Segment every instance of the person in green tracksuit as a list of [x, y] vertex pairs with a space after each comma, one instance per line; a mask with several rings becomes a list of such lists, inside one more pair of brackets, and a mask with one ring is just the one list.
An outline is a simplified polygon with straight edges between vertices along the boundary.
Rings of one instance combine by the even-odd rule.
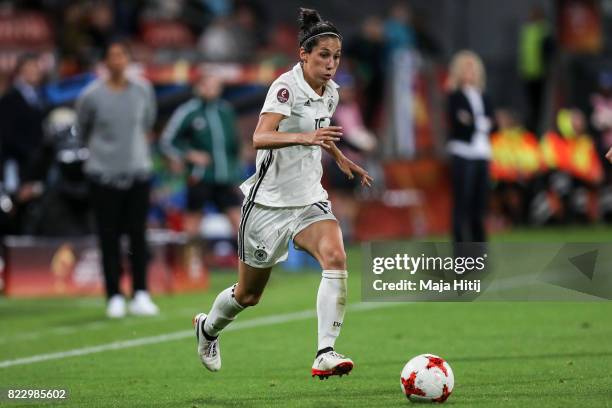
[[236, 117], [233, 109], [229, 103], [221, 99], [224, 84], [219, 77], [207, 72], [199, 78], [194, 86], [195, 96], [176, 109], [161, 136], [161, 149], [168, 158], [174, 171], [184, 171], [187, 177], [187, 212], [184, 223], [184, 230], [193, 237], [197, 237], [202, 219], [202, 209], [205, 202], [213, 202], [220, 211], [227, 215], [236, 232], [240, 221], [241, 197], [236, 187], [240, 179], [240, 140], [236, 127]]

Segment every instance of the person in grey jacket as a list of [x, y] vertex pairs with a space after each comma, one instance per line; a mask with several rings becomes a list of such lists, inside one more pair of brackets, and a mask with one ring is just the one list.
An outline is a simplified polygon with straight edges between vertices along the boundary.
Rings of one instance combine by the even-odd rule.
[[[147, 269], [146, 220], [149, 207], [150, 179], [152, 164], [147, 136], [155, 121], [156, 107], [154, 93], [150, 84], [143, 79], [135, 79], [125, 75], [130, 61], [128, 46], [121, 42], [112, 42], [106, 50], [105, 60], [108, 76], [95, 81], [84, 90], [77, 100], [78, 132], [89, 148], [90, 156], [85, 165], [85, 172], [90, 180], [91, 196], [97, 227], [108, 300], [107, 314], [111, 319], [125, 316], [127, 308], [134, 315], [156, 315], [159, 309], [152, 301], [147, 291]], [[134, 291], [133, 298], [128, 308], [119, 288], [119, 280], [121, 273], [121, 261], [120, 238], [123, 233], [128, 235], [130, 243], [130, 260]]]

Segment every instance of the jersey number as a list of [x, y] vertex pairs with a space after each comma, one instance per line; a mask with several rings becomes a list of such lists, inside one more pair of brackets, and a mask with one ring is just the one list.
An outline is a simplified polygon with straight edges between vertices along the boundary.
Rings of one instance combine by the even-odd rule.
[[326, 118], [318, 118], [320, 119], [315, 119], [315, 130], [319, 129], [323, 127], [323, 122], [324, 122]]

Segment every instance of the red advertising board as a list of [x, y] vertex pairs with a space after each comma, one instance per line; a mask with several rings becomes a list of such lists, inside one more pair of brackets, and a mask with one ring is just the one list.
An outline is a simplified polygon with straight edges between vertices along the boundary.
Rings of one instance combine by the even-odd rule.
[[[4, 292], [6, 296], [24, 297], [102, 295], [105, 291], [99, 251], [94, 237], [75, 239], [46, 239], [27, 237], [6, 237], [5, 244]], [[170, 293], [206, 289], [208, 285], [208, 273], [199, 257], [194, 257], [181, 242], [157, 239], [150, 241], [150, 260], [148, 272], [148, 280], [149, 290], [153, 293]], [[126, 259], [121, 285], [122, 291], [127, 294], [131, 294], [131, 285], [129, 273], [129, 263]]]
[[388, 239], [406, 238], [447, 233], [450, 226], [450, 188], [448, 170], [443, 162], [431, 158], [411, 161], [406, 160], [386, 163], [384, 167], [386, 190], [381, 197], [363, 203], [360, 207], [355, 230], [355, 237], [359, 240]]
[[0, 13], [0, 46], [4, 48], [8, 47], [13, 48], [40, 48], [50, 46], [53, 41], [53, 35], [51, 26], [48, 20], [43, 14], [31, 12], [26, 13]]

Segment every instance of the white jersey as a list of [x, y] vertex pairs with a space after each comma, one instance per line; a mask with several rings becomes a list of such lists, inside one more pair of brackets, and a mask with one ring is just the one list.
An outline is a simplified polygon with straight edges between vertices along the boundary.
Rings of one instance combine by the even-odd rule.
[[[256, 161], [256, 172], [240, 186], [248, 201], [271, 207], [291, 207], [304, 206], [326, 200], [328, 196], [321, 184], [322, 170], [321, 158], [322, 154], [322, 147], [299, 145], [275, 149], [258, 150]], [[286, 117], [279, 123], [278, 132], [302, 133], [329, 126], [339, 100], [337, 83], [329, 80], [322, 96], [318, 95], [305, 81], [301, 66], [298, 62], [292, 70], [281, 75], [270, 87], [261, 113], [280, 113]]]

